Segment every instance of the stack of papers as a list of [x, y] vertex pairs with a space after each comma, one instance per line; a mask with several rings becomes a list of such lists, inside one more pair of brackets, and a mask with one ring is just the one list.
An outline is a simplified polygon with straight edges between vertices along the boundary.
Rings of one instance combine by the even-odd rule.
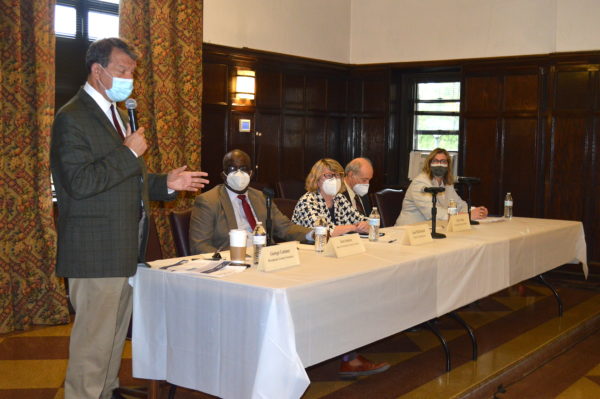
[[225, 260], [188, 259], [166, 259], [146, 263], [152, 268], [171, 272], [191, 274], [213, 277], [223, 277], [244, 271], [250, 265], [237, 265]]

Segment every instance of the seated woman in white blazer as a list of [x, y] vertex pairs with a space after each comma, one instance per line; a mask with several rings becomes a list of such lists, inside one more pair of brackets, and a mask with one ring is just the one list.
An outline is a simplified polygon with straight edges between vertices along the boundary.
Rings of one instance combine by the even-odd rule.
[[[427, 187], [444, 187], [445, 191], [437, 195], [437, 220], [443, 220], [447, 219], [448, 202], [453, 199], [456, 202], [459, 214], [468, 212], [467, 203], [461, 199], [454, 189], [453, 185], [454, 181], [454, 177], [452, 173], [452, 160], [448, 152], [444, 149], [440, 148], [436, 148], [429, 155], [425, 161], [422, 172], [412, 181], [406, 193], [402, 206], [401, 212], [395, 224], [397, 226], [411, 224], [431, 220], [432, 218], [432, 195], [422, 190]], [[476, 207], [471, 210], [471, 218], [475, 220], [487, 217], [488, 211], [484, 206]]]

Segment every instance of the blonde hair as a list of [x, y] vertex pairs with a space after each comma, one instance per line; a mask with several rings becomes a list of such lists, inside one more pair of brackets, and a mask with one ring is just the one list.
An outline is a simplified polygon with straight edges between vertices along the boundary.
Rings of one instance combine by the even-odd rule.
[[[328, 158], [324, 158], [319, 160], [312, 166], [311, 170], [306, 178], [305, 185], [305, 189], [309, 192], [316, 192], [318, 189], [318, 181], [326, 169], [330, 170], [334, 173], [339, 173], [343, 175], [344, 170], [340, 163], [333, 159]], [[341, 186], [340, 193], [345, 189], [344, 183]]]
[[450, 155], [447, 150], [441, 148], [433, 149], [426, 159], [423, 166], [423, 172], [427, 174], [431, 180], [433, 179], [433, 175], [431, 171], [431, 163], [434, 158], [439, 154], [444, 154], [446, 158], [448, 163], [448, 167], [447, 172], [443, 179], [445, 185], [450, 185], [454, 184], [452, 157]]

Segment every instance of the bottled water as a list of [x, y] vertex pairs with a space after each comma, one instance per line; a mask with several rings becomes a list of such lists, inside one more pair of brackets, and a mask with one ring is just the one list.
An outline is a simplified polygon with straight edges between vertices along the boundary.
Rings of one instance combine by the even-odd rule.
[[380, 216], [378, 212], [377, 207], [373, 207], [368, 219], [369, 229], [369, 241], [378, 241], [379, 235], [380, 220]]
[[458, 214], [457, 204], [455, 200], [454, 199], [450, 199], [448, 203], [448, 207], [447, 211], [448, 213], [448, 220], [449, 220], [451, 216]]
[[254, 267], [258, 266], [261, 249], [266, 245], [267, 239], [266, 231], [261, 222], [257, 222], [257, 223], [253, 232], [253, 265]]
[[324, 217], [320, 217], [315, 221], [314, 228], [315, 252], [319, 253], [323, 252], [327, 243], [327, 238], [328, 234], [327, 223]]
[[504, 218], [511, 219], [512, 219], [513, 215], [513, 200], [512, 196], [510, 192], [509, 191], [506, 195], [504, 202]]

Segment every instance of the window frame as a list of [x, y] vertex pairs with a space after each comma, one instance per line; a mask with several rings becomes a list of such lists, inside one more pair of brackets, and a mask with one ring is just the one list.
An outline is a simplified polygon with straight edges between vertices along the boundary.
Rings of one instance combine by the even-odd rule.
[[89, 38], [89, 32], [88, 25], [89, 27], [88, 13], [92, 11], [119, 16], [119, 4], [109, 3], [97, 0], [56, 0], [56, 5], [68, 6], [69, 7], [74, 7], [76, 11], [76, 32], [74, 37], [72, 36], [56, 34], [56, 37], [67, 39], [82, 39], [90, 41], [96, 40]]
[[[411, 147], [413, 151], [429, 151], [432, 149], [422, 149], [418, 148], [418, 136], [456, 136], [458, 140], [458, 146], [456, 150], [447, 150], [458, 153], [460, 149], [461, 123], [462, 125], [461, 115], [463, 91], [463, 83], [459, 74], [442, 74], [431, 73], [414, 77], [412, 84], [411, 121]], [[459, 83], [460, 87], [458, 100], [418, 100], [418, 85], [422, 83]], [[446, 116], [458, 117], [458, 126], [457, 130], [417, 130], [417, 117], [420, 115]], [[418, 111], [418, 104], [429, 103], [449, 103], [452, 102], [459, 102], [459, 111]]]

